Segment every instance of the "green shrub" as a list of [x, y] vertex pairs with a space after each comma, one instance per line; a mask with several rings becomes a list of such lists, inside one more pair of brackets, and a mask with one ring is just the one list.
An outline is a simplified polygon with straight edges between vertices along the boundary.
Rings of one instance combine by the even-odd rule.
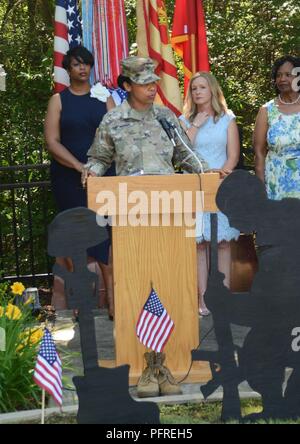
[[0, 413], [35, 408], [39, 406], [41, 398], [41, 389], [37, 386], [33, 380], [33, 374], [39, 345], [43, 332], [36, 324], [36, 320], [32, 315], [31, 309], [29, 305], [23, 304], [19, 306], [14, 305], [9, 299], [17, 293], [3, 294], [3, 287], [2, 285], [0, 297], [0, 327], [3, 341], [3, 332], [5, 332], [4, 346], [0, 347]]

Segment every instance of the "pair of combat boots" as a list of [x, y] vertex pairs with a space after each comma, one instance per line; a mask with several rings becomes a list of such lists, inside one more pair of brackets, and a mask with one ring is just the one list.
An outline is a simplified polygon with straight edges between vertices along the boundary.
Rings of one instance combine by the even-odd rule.
[[144, 355], [147, 365], [142, 374], [139, 380], [137, 387], [137, 393], [138, 397], [142, 398], [149, 397], [155, 397], [161, 395], [173, 395], [182, 393], [179, 384], [176, 382], [169, 369], [165, 366], [163, 364], [165, 360], [165, 354], [160, 352], [158, 353], [154, 352], [146, 352]]

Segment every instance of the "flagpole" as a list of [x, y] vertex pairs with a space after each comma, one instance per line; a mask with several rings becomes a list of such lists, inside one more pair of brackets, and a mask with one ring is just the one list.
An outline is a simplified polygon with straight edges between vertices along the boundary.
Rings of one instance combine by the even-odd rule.
[[[41, 424], [44, 424], [45, 418], [45, 389], [42, 389], [42, 409], [41, 420]], [[48, 320], [46, 316], [44, 328], [44, 333], [45, 331], [45, 329], [48, 328]]]
[[41, 420], [41, 424], [44, 424], [45, 416], [45, 391], [43, 388], [42, 393], [42, 409]]

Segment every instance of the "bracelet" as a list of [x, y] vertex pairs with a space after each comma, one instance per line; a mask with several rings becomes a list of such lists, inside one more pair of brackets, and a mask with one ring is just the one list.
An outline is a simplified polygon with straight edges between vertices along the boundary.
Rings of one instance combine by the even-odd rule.
[[191, 123], [191, 127], [192, 126], [198, 129], [200, 128], [200, 124], [199, 126], [193, 123]]

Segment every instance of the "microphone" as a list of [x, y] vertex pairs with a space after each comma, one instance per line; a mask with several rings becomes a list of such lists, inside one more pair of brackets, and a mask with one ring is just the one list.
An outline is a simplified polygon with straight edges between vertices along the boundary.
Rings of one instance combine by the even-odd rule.
[[174, 139], [174, 137], [170, 129], [171, 127], [170, 123], [164, 118], [162, 117], [157, 119], [168, 136], [168, 137], [172, 143], [173, 147], [176, 147], [176, 143]]
[[201, 173], [204, 173], [204, 169], [201, 161], [200, 160], [193, 151], [186, 143], [179, 132], [176, 126], [172, 123], [170, 123], [166, 121], [167, 127], [168, 125], [168, 130], [172, 129], [175, 133], [181, 142], [186, 148], [190, 154], [187, 158], [183, 159], [182, 163], [183, 162], [186, 162], [189, 157], [193, 157], [198, 163], [200, 168]]

